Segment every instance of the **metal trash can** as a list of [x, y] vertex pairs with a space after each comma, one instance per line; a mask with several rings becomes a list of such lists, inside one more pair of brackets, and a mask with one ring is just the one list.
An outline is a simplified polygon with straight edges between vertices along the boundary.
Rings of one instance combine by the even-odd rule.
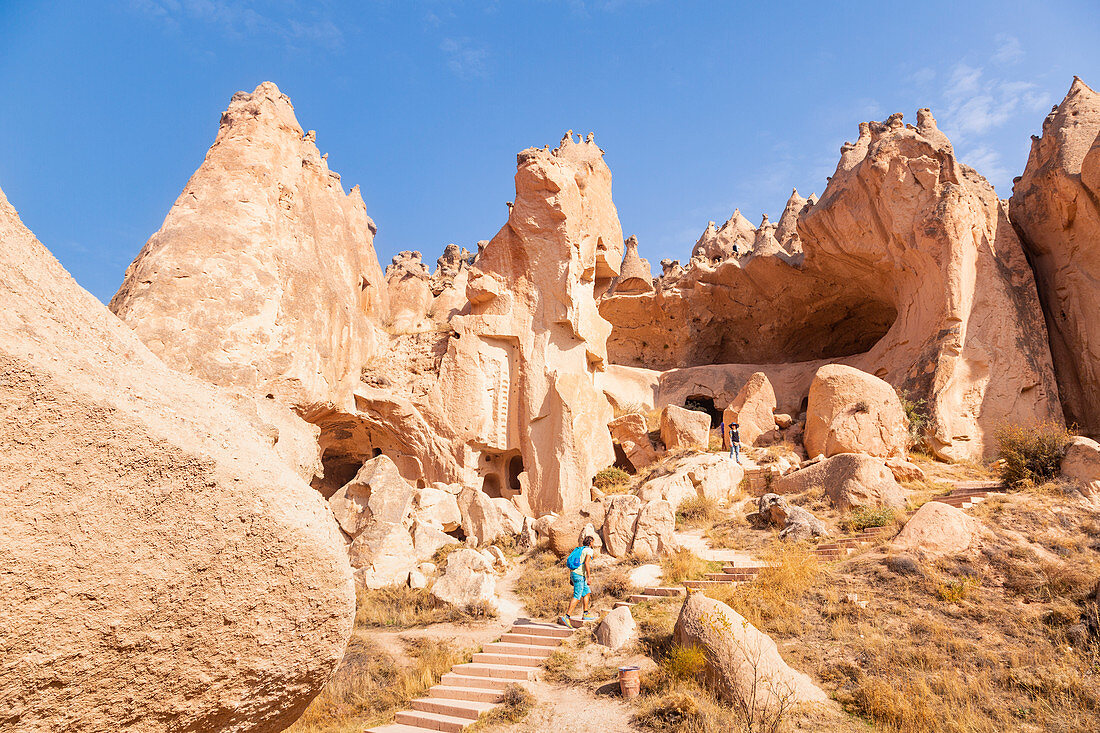
[[619, 683], [621, 694], [624, 699], [632, 699], [637, 697], [640, 692], [640, 674], [639, 667], [635, 666], [619, 667]]

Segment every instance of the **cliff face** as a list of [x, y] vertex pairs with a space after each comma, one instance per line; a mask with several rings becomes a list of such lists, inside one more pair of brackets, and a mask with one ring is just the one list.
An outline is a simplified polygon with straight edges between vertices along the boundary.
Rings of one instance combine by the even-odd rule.
[[1077, 77], [1065, 98], [1044, 121], [1041, 137], [1034, 137], [1028, 162], [1022, 176], [1015, 183], [1009, 206], [1012, 221], [1020, 232], [1034, 267], [1048, 329], [1060, 393], [1067, 420], [1092, 436], [1100, 433], [1100, 302], [1100, 158], [1100, 96]]
[[292, 415], [263, 399], [258, 405], [167, 367], [120, 321], [76, 283], [28, 231], [0, 191], [0, 577], [0, 720], [13, 730], [183, 730], [280, 731], [292, 722], [322, 687], [343, 655], [356, 609], [351, 573], [338, 529], [322, 500], [295, 471], [284, 450], [297, 441]]
[[845, 145], [838, 167], [819, 202], [793, 196], [777, 228], [765, 222], [756, 229], [753, 249], [716, 262], [696, 256], [685, 271], [670, 270], [652, 294], [614, 294], [601, 300], [600, 311], [614, 326], [608, 349], [613, 363], [664, 370], [692, 367], [714, 371], [722, 364], [739, 376], [762, 370], [792, 393], [779, 399], [796, 410], [818, 366], [830, 362], [846, 363], [881, 377], [927, 402], [933, 424], [931, 443], [938, 454], [948, 458], [978, 458], [991, 449], [985, 437], [999, 421], [1061, 420], [1054, 377], [1034, 283], [1020, 244], [991, 186], [971, 169], [957, 162], [951, 145], [927, 110], [920, 110], [915, 128], [896, 115], [883, 123], [864, 123], [856, 143]]
[[217, 384], [252, 394], [274, 394], [306, 413], [330, 404], [347, 409], [363, 363], [378, 350], [377, 325], [386, 317], [387, 303], [383, 277], [372, 245], [375, 228], [356, 187], [347, 195], [315, 145], [313, 132], [303, 133], [289, 99], [267, 81], [250, 93], [237, 92], [222, 117], [217, 139], [163, 222], [130, 267], [110, 306], [169, 365]]

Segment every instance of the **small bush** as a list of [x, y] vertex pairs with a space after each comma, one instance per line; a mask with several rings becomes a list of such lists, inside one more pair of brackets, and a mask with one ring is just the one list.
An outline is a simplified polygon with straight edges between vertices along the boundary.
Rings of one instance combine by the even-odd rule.
[[958, 604], [967, 599], [971, 590], [980, 584], [977, 579], [970, 577], [965, 577], [957, 579], [939, 583], [936, 589], [938, 596], [945, 602], [954, 604]]
[[1042, 422], [1030, 426], [1010, 425], [1003, 426], [997, 430], [995, 435], [998, 446], [998, 458], [1002, 460], [999, 470], [1001, 479], [1011, 487], [1040, 484], [1053, 478], [1058, 474], [1060, 465], [1070, 441], [1070, 435], [1066, 428], [1053, 422]]
[[581, 676], [578, 670], [576, 658], [572, 650], [567, 647], [558, 647], [543, 661], [543, 678], [550, 682], [573, 683], [579, 680]]
[[898, 388], [896, 392], [909, 424], [909, 430], [908, 447], [912, 448], [923, 444], [925, 429], [929, 421], [929, 415], [924, 399], [911, 400], [907, 391]]
[[524, 720], [533, 708], [536, 702], [535, 696], [520, 684], [510, 683], [502, 691], [503, 698], [496, 707], [482, 714], [474, 725], [466, 729], [471, 732], [481, 730], [486, 726], [515, 724]]
[[618, 568], [608, 573], [599, 580], [598, 591], [600, 595], [618, 599], [622, 599], [628, 596], [634, 592], [635, 586], [630, 580], [629, 574], [624, 570]]
[[892, 571], [901, 575], [922, 575], [923, 571], [916, 559], [909, 555], [902, 554], [889, 556], [884, 561], [887, 567]]
[[663, 572], [662, 581], [667, 585], [673, 585], [682, 581], [702, 578], [707, 572], [711, 572], [710, 563], [700, 558], [689, 550], [681, 548], [672, 553], [661, 558], [661, 565]]
[[630, 475], [626, 472], [616, 466], [610, 466], [599, 471], [595, 476], [593, 480], [593, 486], [597, 489], [605, 493], [619, 493], [626, 490], [630, 482]]
[[634, 718], [634, 722], [644, 729], [657, 730], [693, 730], [687, 726], [697, 722], [700, 716], [699, 706], [694, 695], [686, 691], [675, 690], [645, 701]]
[[684, 500], [677, 510], [677, 522], [690, 526], [708, 525], [721, 518], [723, 514], [718, 505], [717, 500], [701, 495], [697, 495]]
[[705, 653], [702, 649], [692, 646], [686, 647], [677, 645], [672, 647], [667, 656], [661, 660], [661, 670], [669, 679], [678, 680], [698, 679], [705, 669], [706, 657]]
[[895, 522], [896, 514], [893, 509], [886, 507], [858, 507], [849, 514], [840, 524], [842, 530], [849, 533], [856, 532], [873, 527], [885, 527]]
[[870, 407], [869, 403], [865, 400], [859, 400], [854, 404], [853, 408], [853, 412], [858, 413], [866, 413], [870, 412]]

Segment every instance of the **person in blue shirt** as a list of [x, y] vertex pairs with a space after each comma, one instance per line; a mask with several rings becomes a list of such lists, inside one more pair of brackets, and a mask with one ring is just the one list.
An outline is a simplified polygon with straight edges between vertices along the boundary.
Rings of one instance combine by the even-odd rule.
[[578, 604], [582, 605], [582, 621], [594, 620], [595, 616], [589, 613], [589, 604], [591, 591], [588, 584], [589, 572], [589, 560], [595, 553], [592, 547], [593, 538], [589, 536], [584, 538], [582, 545], [574, 550], [570, 557], [579, 554], [579, 561], [576, 567], [570, 569], [570, 578], [573, 588], [573, 594], [568, 609], [567, 614], [559, 620], [563, 623], [571, 626], [570, 621]]

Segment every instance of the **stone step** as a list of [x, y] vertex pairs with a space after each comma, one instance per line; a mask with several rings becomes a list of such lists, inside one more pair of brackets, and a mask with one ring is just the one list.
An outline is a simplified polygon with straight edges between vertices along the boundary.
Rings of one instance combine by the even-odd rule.
[[512, 681], [508, 679], [461, 674], [453, 671], [445, 673], [441, 676], [440, 685], [453, 687], [468, 688], [475, 688], [501, 691]]
[[472, 662], [476, 664], [499, 665], [517, 667], [536, 667], [540, 665], [543, 660], [541, 657], [522, 655], [514, 655], [491, 652], [480, 652], [473, 655]]
[[637, 604], [635, 602], [625, 601], [617, 601], [612, 608], [616, 608], [625, 607], [629, 608]]
[[629, 596], [628, 600], [632, 603], [639, 603], [649, 601], [665, 601], [673, 599], [673, 596], [640, 594], [636, 594]]
[[440, 684], [430, 688], [427, 695], [431, 698], [440, 698], [492, 703], [500, 702], [504, 696], [502, 690], [479, 687], [464, 687]]
[[685, 593], [684, 588], [680, 587], [646, 587], [643, 592], [644, 595], [655, 596], [667, 596], [674, 597], [683, 596]]
[[551, 648], [543, 646], [516, 644], [501, 642], [494, 642], [486, 644], [482, 647], [482, 651], [486, 653], [502, 654], [522, 656], [543, 659], [551, 655], [555, 651]]
[[495, 703], [430, 697], [411, 700], [411, 708], [416, 711], [460, 718], [465, 718], [472, 722], [478, 718], [480, 714], [495, 707]]
[[685, 587], [695, 590], [723, 586], [736, 585], [744, 581], [727, 581], [705, 580], [690, 580], [684, 582]]
[[409, 725], [397, 723], [392, 723], [367, 729], [365, 733], [424, 733], [428, 731], [433, 731], [438, 729], [430, 728], [426, 728], [416, 725]]
[[507, 663], [498, 663], [473, 662], [455, 665], [451, 671], [467, 676], [473, 676], [509, 680], [534, 680], [537, 669], [529, 665], [515, 665]]
[[1004, 482], [997, 480], [971, 480], [969, 481], [956, 481], [951, 483], [957, 490], [978, 489], [983, 489], [991, 491], [1000, 491], [1004, 490]]
[[753, 575], [746, 575], [738, 573], [706, 573], [705, 578], [709, 580], [735, 582], [747, 582], [752, 580], [757, 576]]
[[395, 723], [443, 733], [460, 733], [474, 721], [468, 718], [445, 715], [415, 710], [407, 710], [396, 713], [395, 718]]
[[552, 637], [563, 639], [572, 636], [573, 632], [569, 629], [559, 626], [554, 626], [529, 622], [520, 623], [516, 622], [510, 630], [511, 633]]
[[555, 647], [561, 645], [562, 639], [557, 637], [541, 636], [523, 634], [515, 632], [506, 632], [500, 637], [499, 641], [503, 643], [507, 643], [549, 647]]
[[726, 573], [741, 573], [747, 576], [755, 576], [763, 569], [762, 567], [746, 566], [727, 565], [723, 567], [722, 571]]

